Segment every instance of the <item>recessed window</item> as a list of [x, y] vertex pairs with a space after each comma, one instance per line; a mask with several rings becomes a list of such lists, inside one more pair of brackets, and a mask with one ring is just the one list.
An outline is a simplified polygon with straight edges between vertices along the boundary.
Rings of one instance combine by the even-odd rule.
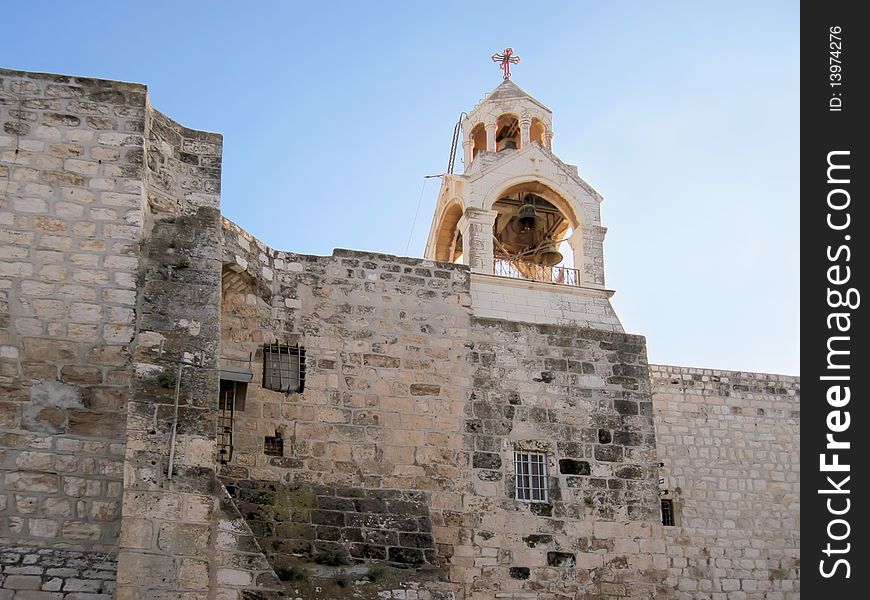
[[547, 475], [547, 466], [546, 455], [539, 453], [515, 452], [516, 492], [516, 499], [529, 502], [548, 502]]
[[674, 511], [673, 499], [661, 499], [661, 504], [662, 524], [665, 526], [675, 526]]
[[283, 456], [283, 438], [277, 435], [273, 437], [266, 436], [264, 440], [264, 454], [272, 456]]
[[264, 363], [263, 384], [264, 388], [281, 392], [302, 392], [304, 387], [305, 365], [305, 355], [304, 348], [280, 344], [269, 344], [264, 346]]
[[243, 382], [232, 381], [220, 379], [219, 411], [245, 411], [245, 406], [247, 384]]

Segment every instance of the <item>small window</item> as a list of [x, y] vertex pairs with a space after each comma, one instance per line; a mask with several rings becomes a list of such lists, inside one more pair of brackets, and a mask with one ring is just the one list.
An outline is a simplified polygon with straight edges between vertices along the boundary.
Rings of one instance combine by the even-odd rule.
[[303, 347], [278, 344], [269, 344], [264, 346], [264, 361], [263, 388], [283, 392], [302, 392], [304, 387], [305, 365], [305, 353]]
[[283, 440], [281, 436], [277, 435], [273, 437], [265, 437], [264, 442], [264, 454], [272, 456], [283, 456]]
[[539, 453], [515, 452], [516, 487], [516, 499], [529, 502], [548, 502], [547, 467], [546, 455]]
[[220, 382], [219, 407], [219, 411], [245, 411], [245, 406], [247, 384], [243, 382], [230, 381], [221, 379]]
[[662, 499], [661, 502], [662, 524], [665, 526], [675, 526], [674, 511], [673, 499]]

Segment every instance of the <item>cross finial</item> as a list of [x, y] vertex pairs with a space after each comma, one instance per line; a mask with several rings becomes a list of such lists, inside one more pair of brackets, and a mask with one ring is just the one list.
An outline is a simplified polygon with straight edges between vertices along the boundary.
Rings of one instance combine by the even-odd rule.
[[520, 61], [520, 57], [513, 54], [513, 49], [509, 47], [504, 49], [503, 53], [496, 53], [492, 55], [492, 59], [494, 62], [501, 63], [500, 66], [504, 73], [503, 79], [507, 80], [511, 78], [510, 64], [518, 64]]

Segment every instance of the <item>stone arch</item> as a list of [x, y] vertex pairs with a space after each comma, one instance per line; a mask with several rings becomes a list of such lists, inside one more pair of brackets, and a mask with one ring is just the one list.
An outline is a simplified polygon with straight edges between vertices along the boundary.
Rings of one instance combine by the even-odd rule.
[[557, 183], [547, 178], [539, 176], [517, 176], [502, 182], [499, 186], [493, 187], [484, 199], [484, 206], [490, 211], [497, 200], [509, 191], [527, 191], [542, 196], [559, 209], [565, 217], [573, 231], [579, 231], [583, 224], [589, 222], [582, 207], [569, 199], [574, 195]]
[[[518, 193], [530, 193], [545, 199], [559, 211], [566, 223], [561, 229], [555, 231], [553, 236], [562, 254], [568, 261], [561, 265], [572, 267], [578, 271], [578, 282], [584, 278], [584, 269], [585, 254], [583, 243], [585, 235], [582, 228], [584, 224], [590, 223], [582, 206], [573, 200], [574, 195], [558, 184], [540, 176], [519, 176], [502, 182], [487, 195], [484, 206], [495, 212], [499, 210], [494, 206], [501, 198]], [[493, 238], [497, 238], [503, 230], [493, 231]], [[503, 226], [497, 221], [495, 228], [498, 229]]]
[[486, 133], [484, 123], [477, 123], [471, 130], [469, 134], [473, 144], [472, 155], [472, 159], [476, 157], [478, 153], [486, 150]]
[[530, 142], [538, 142], [542, 147], [545, 146], [545, 134], [547, 130], [547, 126], [545, 122], [536, 117], [531, 118], [530, 135]]
[[459, 198], [454, 198], [446, 204], [440, 213], [435, 235], [435, 260], [443, 262], [453, 262], [462, 251], [461, 239], [456, 243], [458, 231], [458, 223], [464, 213], [464, 209]]
[[222, 299], [225, 299], [228, 294], [253, 294], [267, 303], [271, 300], [272, 292], [271, 287], [264, 281], [251, 272], [249, 268], [245, 269], [241, 267], [238, 263], [230, 262], [223, 262], [221, 276], [221, 291]]
[[509, 149], [519, 149], [521, 145], [520, 126], [520, 115], [511, 111], [505, 112], [498, 116], [495, 122], [496, 128], [496, 151], [499, 152]]

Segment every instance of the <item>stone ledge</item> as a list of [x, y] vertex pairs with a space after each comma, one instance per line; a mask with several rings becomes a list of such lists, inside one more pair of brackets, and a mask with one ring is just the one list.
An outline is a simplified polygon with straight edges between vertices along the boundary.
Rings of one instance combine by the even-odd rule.
[[471, 279], [472, 291], [476, 285], [485, 284], [511, 288], [564, 294], [576, 296], [609, 299], [615, 294], [615, 290], [586, 286], [576, 286], [507, 277], [477, 273], [471, 273]]

